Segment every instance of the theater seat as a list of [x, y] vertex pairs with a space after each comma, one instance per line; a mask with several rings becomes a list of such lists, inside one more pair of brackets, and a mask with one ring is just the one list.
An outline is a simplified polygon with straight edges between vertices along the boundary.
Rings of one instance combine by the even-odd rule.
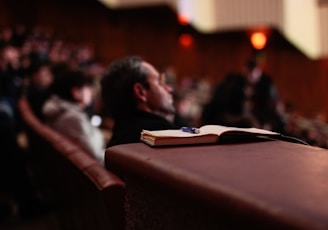
[[72, 142], [39, 120], [33, 113], [26, 98], [24, 96], [19, 100], [18, 107], [26, 128], [25, 130], [28, 138], [28, 150], [29, 156], [32, 160], [36, 176], [43, 187], [44, 192], [57, 208], [56, 214], [59, 220], [61, 226], [65, 229], [124, 229], [124, 212], [123, 205], [125, 193], [125, 183], [117, 176], [113, 173], [107, 170], [100, 162], [84, 151], [76, 144]]

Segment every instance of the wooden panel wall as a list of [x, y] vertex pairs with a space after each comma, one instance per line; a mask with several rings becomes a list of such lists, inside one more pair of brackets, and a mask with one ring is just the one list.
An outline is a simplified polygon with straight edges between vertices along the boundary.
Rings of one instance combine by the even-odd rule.
[[[14, 25], [22, 22], [28, 25], [39, 25], [52, 27], [56, 33], [63, 34], [68, 39], [74, 41], [87, 41], [95, 45], [97, 55], [103, 63], [108, 64], [114, 59], [126, 55], [136, 54], [140, 55], [162, 69], [168, 66], [174, 66], [179, 77], [189, 76], [195, 78], [206, 78], [213, 84], [221, 80], [228, 71], [241, 71], [244, 61], [253, 54], [246, 32], [230, 32], [214, 34], [202, 34], [190, 28], [182, 28], [177, 24], [175, 13], [170, 7], [157, 7], [128, 10], [110, 10], [106, 8], [97, 1], [93, 0], [68, 1], [64, 0], [49, 1], [39, 0], [18, 0], [14, 1], [6, 0], [0, 2], [0, 25]], [[308, 117], [318, 112], [328, 119], [328, 59], [314, 61], [309, 59], [282, 38], [278, 31], [273, 31], [264, 54], [266, 71], [271, 75], [278, 88], [283, 100], [293, 105], [294, 109]], [[187, 49], [178, 45], [178, 34], [186, 30], [194, 35], [194, 44]]]

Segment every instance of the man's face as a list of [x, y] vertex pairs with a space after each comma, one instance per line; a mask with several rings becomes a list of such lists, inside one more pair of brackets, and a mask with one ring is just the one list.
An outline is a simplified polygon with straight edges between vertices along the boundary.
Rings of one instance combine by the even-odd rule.
[[149, 88], [147, 91], [147, 102], [146, 102], [150, 110], [155, 113], [159, 115], [161, 115], [165, 117], [169, 115], [171, 115], [175, 113], [175, 108], [173, 102], [173, 98], [172, 94], [173, 90], [170, 86], [166, 84], [166, 79], [165, 75], [160, 75], [158, 71], [150, 64], [146, 62], [142, 62], [143, 69], [144, 68], [145, 68], [148, 74], [148, 78], [147, 80], [149, 84]]

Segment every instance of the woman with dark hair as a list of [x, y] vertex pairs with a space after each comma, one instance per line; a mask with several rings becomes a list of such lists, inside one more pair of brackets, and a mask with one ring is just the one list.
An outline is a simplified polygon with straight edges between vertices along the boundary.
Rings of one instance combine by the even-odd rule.
[[100, 130], [92, 125], [88, 116], [85, 110], [92, 102], [93, 98], [93, 80], [80, 71], [72, 70], [66, 70], [58, 72], [51, 88], [52, 95], [43, 107], [43, 111], [47, 124], [57, 131], [63, 134], [76, 143], [86, 151], [102, 162], [104, 159], [104, 138]]

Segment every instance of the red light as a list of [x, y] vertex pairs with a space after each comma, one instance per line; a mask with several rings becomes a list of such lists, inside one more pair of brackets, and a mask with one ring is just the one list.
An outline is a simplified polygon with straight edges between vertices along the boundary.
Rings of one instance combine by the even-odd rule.
[[267, 40], [266, 34], [262, 32], [254, 32], [254, 34], [253, 32], [251, 36], [250, 40], [251, 38], [251, 43], [254, 48], [258, 50], [260, 50], [264, 48], [266, 44]]
[[178, 16], [178, 20], [179, 24], [185, 26], [189, 24], [189, 20], [188, 17], [182, 14], [179, 14]]
[[190, 47], [192, 45], [193, 41], [193, 37], [189, 34], [182, 34], [181, 36], [180, 34], [179, 41], [180, 45], [184, 47]]

